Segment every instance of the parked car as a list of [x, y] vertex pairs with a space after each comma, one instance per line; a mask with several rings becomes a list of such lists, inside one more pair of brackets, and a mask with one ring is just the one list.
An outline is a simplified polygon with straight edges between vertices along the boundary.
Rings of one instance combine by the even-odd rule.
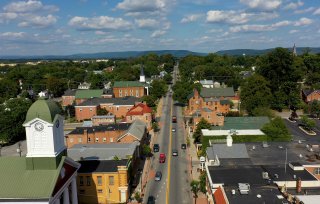
[[172, 151], [172, 156], [178, 156], [178, 150], [174, 149]]
[[147, 204], [155, 204], [155, 197], [153, 196], [149, 196], [148, 199]]
[[181, 144], [181, 149], [186, 149], [187, 145], [185, 144]]
[[153, 147], [153, 151], [155, 152], [159, 152], [160, 148], [159, 144], [154, 144]]
[[160, 153], [159, 158], [159, 163], [165, 163], [166, 157], [165, 153]]
[[161, 171], [157, 171], [155, 177], [155, 181], [161, 181], [162, 175]]

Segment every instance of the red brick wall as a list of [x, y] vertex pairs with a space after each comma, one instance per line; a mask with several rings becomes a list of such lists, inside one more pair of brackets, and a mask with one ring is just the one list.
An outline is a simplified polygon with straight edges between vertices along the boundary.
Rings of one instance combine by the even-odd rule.
[[314, 100], [320, 100], [320, 93], [319, 93], [315, 91], [316, 92], [313, 92], [307, 96], [307, 101], [305, 102], [310, 102]]
[[146, 113], [142, 115], [134, 115], [126, 116], [126, 122], [131, 123], [135, 120], [138, 119], [146, 123], [147, 129], [150, 130], [151, 130], [152, 126], [152, 114], [150, 113]]
[[99, 107], [88, 107], [82, 106], [84, 107], [75, 107], [75, 112], [76, 120], [78, 121], [82, 121], [86, 119], [90, 119], [94, 116], [97, 115], [97, 108]]
[[[100, 132], [88, 133], [88, 135], [85, 131], [81, 136], [81, 134], [73, 135], [67, 135], [66, 140], [66, 144], [67, 148], [71, 148], [73, 145], [78, 144], [96, 144], [94, 143], [101, 144], [116, 143], [118, 137], [126, 132], [127, 131], [120, 130], [116, 130], [118, 131], [110, 131]], [[81, 138], [81, 140], [78, 139]], [[90, 142], [89, 140], [90, 137]], [[105, 141], [104, 139], [105, 137]]]
[[71, 105], [73, 104], [75, 100], [75, 96], [62, 96], [62, 106], [66, 106]]
[[119, 98], [127, 96], [133, 96], [139, 98], [140, 98], [144, 96], [144, 87], [114, 87], [113, 90], [114, 96], [115, 98]]
[[120, 118], [125, 117], [125, 116], [127, 113], [134, 105], [118, 106], [110, 104], [101, 104], [101, 108], [104, 108], [109, 112], [116, 116], [116, 118]]

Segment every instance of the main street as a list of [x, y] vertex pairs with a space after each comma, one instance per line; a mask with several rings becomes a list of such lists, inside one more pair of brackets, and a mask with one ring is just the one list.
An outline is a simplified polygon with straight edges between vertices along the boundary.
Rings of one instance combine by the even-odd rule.
[[[162, 177], [161, 181], [154, 181], [153, 177], [147, 184], [144, 202], [146, 203], [149, 196], [155, 197], [157, 203], [161, 204], [176, 203], [185, 203], [187, 204], [192, 203], [192, 199], [189, 185], [188, 162], [186, 150], [181, 150], [181, 144], [186, 143], [185, 139], [184, 124], [182, 112], [182, 108], [179, 106], [175, 106], [172, 98], [172, 94], [169, 91], [163, 99], [163, 104], [161, 117], [159, 123], [161, 124], [160, 131], [154, 141], [160, 145], [160, 151], [153, 156], [151, 165], [151, 169], [154, 173], [157, 171], [162, 171]], [[167, 158], [165, 163], [159, 163], [159, 153], [165, 153]], [[173, 83], [174, 84], [177, 78], [176, 73], [178, 73], [178, 65], [174, 66]], [[178, 150], [178, 156], [172, 156], [172, 149]], [[173, 115], [177, 116], [177, 123], [172, 123], [172, 117]], [[171, 130], [173, 129], [177, 130], [174, 132]], [[171, 90], [170, 86], [168, 90]]]

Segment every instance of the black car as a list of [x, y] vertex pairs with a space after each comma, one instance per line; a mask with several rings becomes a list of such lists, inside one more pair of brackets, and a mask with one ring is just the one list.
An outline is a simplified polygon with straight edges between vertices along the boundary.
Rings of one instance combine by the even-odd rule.
[[147, 204], [155, 204], [155, 197], [153, 196], [149, 196], [148, 199]]
[[181, 149], [186, 149], [187, 145], [185, 144], [181, 144]]
[[178, 156], [178, 150], [174, 149], [172, 151], [172, 156]]
[[157, 171], [155, 175], [155, 181], [161, 181], [162, 175], [163, 174], [159, 171]]
[[154, 144], [153, 147], [153, 151], [155, 152], [159, 152], [160, 148], [159, 144]]

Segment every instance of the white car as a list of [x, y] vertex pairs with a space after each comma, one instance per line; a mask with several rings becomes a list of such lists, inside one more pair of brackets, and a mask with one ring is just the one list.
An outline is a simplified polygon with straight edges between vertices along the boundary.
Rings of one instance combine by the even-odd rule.
[[176, 132], [176, 129], [174, 128], [172, 128], [172, 132]]

